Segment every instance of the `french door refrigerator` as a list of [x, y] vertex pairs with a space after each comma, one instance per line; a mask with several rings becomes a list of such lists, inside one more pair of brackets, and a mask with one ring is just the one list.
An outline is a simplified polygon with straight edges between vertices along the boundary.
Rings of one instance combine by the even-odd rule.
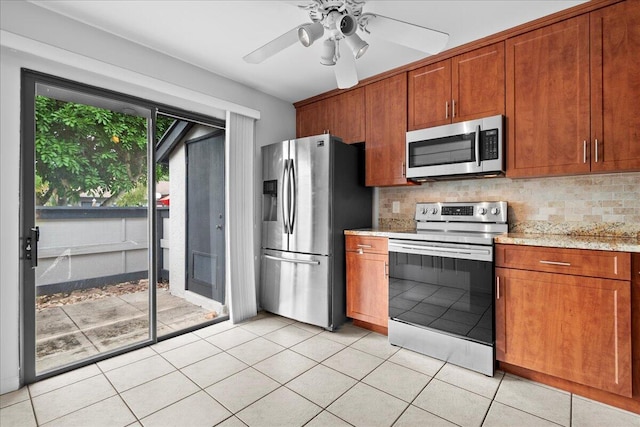
[[333, 331], [346, 320], [345, 289], [346, 282], [344, 230], [370, 227], [372, 222], [372, 189], [364, 187], [364, 166], [362, 150], [327, 134], [270, 144], [262, 148], [263, 185], [262, 204], [262, 238], [260, 292], [260, 305], [264, 310]]

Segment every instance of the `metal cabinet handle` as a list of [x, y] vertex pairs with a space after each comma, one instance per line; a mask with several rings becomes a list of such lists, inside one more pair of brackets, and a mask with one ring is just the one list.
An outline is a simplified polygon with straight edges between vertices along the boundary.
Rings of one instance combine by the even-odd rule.
[[455, 100], [452, 100], [452, 118], [455, 118], [456, 116], [456, 111], [455, 106], [456, 108], [456, 104]]
[[583, 163], [586, 163], [587, 161], [587, 156], [586, 152], [587, 142], [586, 140], [583, 140]]
[[554, 261], [540, 260], [539, 263], [544, 264], [550, 265], [565, 266], [571, 266], [571, 264], [566, 262], [558, 262]]
[[599, 143], [597, 137], [595, 140], [595, 162], [597, 163], [599, 160], [598, 149], [598, 145]]
[[385, 277], [388, 278], [389, 276], [389, 265], [386, 261], [385, 263]]
[[500, 298], [500, 279], [498, 275], [496, 278], [496, 299], [499, 300]]
[[450, 102], [446, 101], [445, 106], [445, 118], [449, 119], [449, 103]]

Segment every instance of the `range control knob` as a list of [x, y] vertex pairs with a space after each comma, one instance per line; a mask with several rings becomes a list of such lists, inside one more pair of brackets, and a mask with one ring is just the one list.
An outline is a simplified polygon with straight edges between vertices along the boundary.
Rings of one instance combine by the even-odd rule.
[[427, 215], [428, 213], [428, 209], [426, 208], [422, 208], [421, 214], [422, 213], [423, 215]]
[[435, 208], [431, 208], [430, 211], [430, 213], [434, 215], [438, 213], [438, 209], [434, 207]]
[[500, 209], [496, 207], [492, 208], [491, 209], [491, 214], [496, 215], [498, 215], [500, 213]]
[[478, 209], [478, 213], [481, 215], [485, 215], [487, 213], [487, 209], [482, 207]]

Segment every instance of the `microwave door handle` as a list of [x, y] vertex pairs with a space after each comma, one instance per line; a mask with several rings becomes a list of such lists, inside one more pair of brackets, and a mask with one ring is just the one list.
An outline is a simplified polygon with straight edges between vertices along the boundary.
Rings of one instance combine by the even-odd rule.
[[477, 165], [479, 167], [481, 166], [480, 151], [480, 135], [481, 129], [480, 125], [478, 125], [476, 130], [475, 139], [475, 153]]

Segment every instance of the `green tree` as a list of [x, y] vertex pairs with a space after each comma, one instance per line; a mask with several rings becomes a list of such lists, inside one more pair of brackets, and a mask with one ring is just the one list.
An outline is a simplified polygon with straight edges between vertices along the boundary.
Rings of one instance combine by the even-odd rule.
[[[102, 205], [111, 205], [122, 195], [142, 184], [146, 184], [147, 166], [147, 118], [140, 117], [77, 103], [67, 102], [41, 96], [36, 96], [36, 196], [38, 205], [66, 205], [78, 200], [80, 193], [86, 193], [95, 197], [109, 196]], [[156, 132], [160, 137], [174, 120], [164, 117], [159, 117]], [[157, 169], [158, 175], [166, 175], [166, 169]]]

